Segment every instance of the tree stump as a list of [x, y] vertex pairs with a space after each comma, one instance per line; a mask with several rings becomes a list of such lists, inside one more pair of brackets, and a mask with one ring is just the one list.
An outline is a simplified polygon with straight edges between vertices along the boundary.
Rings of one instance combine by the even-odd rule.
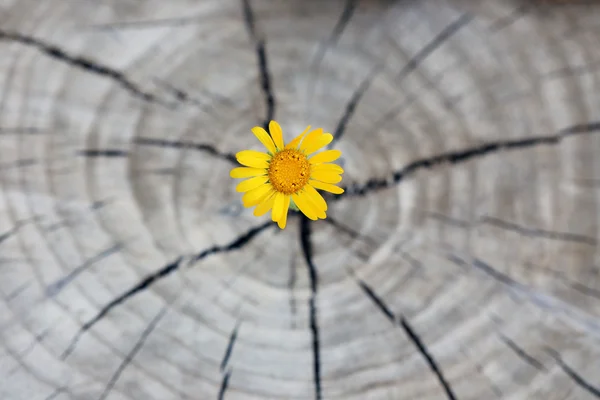
[[[377, 0], [197, 0], [144, 0], [65, 1], [4, 0], [0, 2], [0, 398], [4, 400], [337, 399], [498, 399], [551, 400], [600, 398], [600, 291], [598, 234], [600, 218], [600, 8], [594, 5], [508, 0], [391, 1]], [[237, 151], [260, 146], [249, 130], [272, 119], [279, 121], [288, 140], [310, 125], [332, 132], [343, 157], [345, 194], [329, 198], [328, 219], [315, 222], [291, 214], [285, 230], [243, 208], [230, 175]]]

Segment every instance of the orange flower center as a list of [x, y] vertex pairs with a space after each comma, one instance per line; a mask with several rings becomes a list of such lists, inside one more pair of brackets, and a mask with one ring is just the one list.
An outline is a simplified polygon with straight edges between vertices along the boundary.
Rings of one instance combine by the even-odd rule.
[[310, 164], [306, 156], [298, 150], [294, 149], [285, 149], [276, 153], [271, 160], [268, 170], [269, 180], [276, 191], [289, 195], [297, 192], [301, 189], [308, 183], [310, 176]]

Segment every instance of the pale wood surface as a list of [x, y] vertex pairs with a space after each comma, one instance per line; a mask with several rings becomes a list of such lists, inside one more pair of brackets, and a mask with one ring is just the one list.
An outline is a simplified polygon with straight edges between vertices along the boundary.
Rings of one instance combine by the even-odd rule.
[[[342, 399], [581, 400], [600, 398], [600, 287], [598, 246], [600, 171], [600, 7], [587, 4], [551, 6], [523, 0], [388, 1], [288, 0], [0, 0], [0, 400]], [[278, 119], [289, 139], [309, 124], [333, 131], [344, 156], [346, 194], [330, 203], [329, 220], [310, 224], [295, 215], [285, 231], [243, 209], [228, 173], [233, 152], [259, 146], [249, 129], [271, 117]]]

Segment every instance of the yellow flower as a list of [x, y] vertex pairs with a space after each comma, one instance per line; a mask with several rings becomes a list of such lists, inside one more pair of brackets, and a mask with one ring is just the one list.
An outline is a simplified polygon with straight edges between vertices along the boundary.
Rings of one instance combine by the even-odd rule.
[[298, 209], [311, 220], [326, 219], [327, 203], [316, 189], [324, 190], [339, 195], [345, 191], [334, 184], [341, 182], [343, 170], [339, 165], [329, 163], [341, 157], [340, 150], [328, 150], [313, 154], [331, 142], [334, 138], [330, 133], [326, 133], [320, 128], [309, 132], [310, 126], [300, 135], [284, 146], [282, 130], [277, 121], [270, 121], [269, 132], [258, 126], [253, 128], [252, 132], [267, 149], [268, 153], [251, 150], [245, 150], [237, 153], [236, 157], [239, 163], [245, 166], [232, 169], [229, 175], [233, 178], [248, 178], [237, 185], [236, 190], [244, 193], [242, 200], [244, 207], [255, 207], [254, 216], [262, 216], [272, 209], [271, 216], [281, 229], [285, 228], [289, 208]]

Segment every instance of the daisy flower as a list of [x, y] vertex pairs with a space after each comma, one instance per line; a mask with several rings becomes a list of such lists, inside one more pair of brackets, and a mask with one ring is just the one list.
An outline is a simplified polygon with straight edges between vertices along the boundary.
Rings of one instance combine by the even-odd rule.
[[289, 208], [301, 211], [309, 220], [326, 219], [327, 203], [316, 189], [324, 190], [339, 195], [345, 191], [334, 184], [341, 182], [343, 170], [339, 165], [329, 163], [341, 157], [340, 150], [328, 150], [313, 154], [333, 141], [333, 136], [320, 128], [310, 131], [311, 126], [285, 146], [281, 126], [275, 121], [270, 121], [269, 132], [259, 126], [252, 128], [252, 132], [267, 149], [267, 153], [251, 150], [240, 151], [235, 155], [238, 162], [245, 166], [232, 169], [229, 175], [233, 178], [248, 178], [237, 185], [236, 190], [244, 193], [242, 200], [244, 207], [255, 207], [254, 216], [262, 216], [271, 210], [271, 216], [281, 229], [285, 228]]

